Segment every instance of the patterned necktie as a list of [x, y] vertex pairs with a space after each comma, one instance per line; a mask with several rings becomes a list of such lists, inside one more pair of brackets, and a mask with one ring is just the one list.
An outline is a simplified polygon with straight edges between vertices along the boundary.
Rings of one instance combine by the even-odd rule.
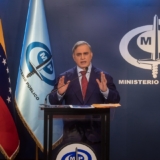
[[81, 83], [82, 91], [83, 99], [85, 99], [86, 92], [88, 83], [86, 76], [86, 71], [82, 71], [80, 72], [82, 75]]

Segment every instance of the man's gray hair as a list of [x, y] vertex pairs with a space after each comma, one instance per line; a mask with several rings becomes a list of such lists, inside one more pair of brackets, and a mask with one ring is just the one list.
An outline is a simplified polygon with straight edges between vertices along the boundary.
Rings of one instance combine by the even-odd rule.
[[91, 51], [91, 46], [85, 41], [79, 41], [77, 42], [76, 42], [72, 49], [72, 53], [74, 53], [74, 52], [78, 46], [86, 44], [86, 46], [87, 44]]

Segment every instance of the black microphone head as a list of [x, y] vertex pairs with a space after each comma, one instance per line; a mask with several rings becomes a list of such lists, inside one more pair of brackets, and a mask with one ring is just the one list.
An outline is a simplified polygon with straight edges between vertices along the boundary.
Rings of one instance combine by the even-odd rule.
[[86, 73], [88, 71], [88, 67], [86, 67], [85, 69]]

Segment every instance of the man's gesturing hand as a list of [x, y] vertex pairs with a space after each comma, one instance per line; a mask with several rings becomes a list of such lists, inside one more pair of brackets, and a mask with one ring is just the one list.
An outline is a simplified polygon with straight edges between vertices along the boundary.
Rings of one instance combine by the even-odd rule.
[[[64, 82], [65, 76], [62, 76], [59, 80], [57, 88], [59, 88], [58, 91], [59, 94], [62, 95], [66, 92], [67, 89], [70, 82], [71, 81], [67, 81], [66, 85]], [[62, 88], [62, 86], [63, 86], [63, 87]]]
[[97, 82], [101, 91], [104, 92], [108, 90], [107, 84], [107, 80], [104, 73], [102, 72], [101, 71], [100, 80], [98, 79], [96, 79]]

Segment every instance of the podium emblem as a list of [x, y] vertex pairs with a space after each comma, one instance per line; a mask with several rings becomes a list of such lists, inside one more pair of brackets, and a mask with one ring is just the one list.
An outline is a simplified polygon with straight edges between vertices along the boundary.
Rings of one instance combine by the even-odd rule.
[[97, 159], [94, 152], [91, 148], [91, 147], [88, 146], [84, 144], [78, 143], [73, 143], [68, 145], [67, 145], [61, 149], [56, 158], [56, 160], [97, 160]]

